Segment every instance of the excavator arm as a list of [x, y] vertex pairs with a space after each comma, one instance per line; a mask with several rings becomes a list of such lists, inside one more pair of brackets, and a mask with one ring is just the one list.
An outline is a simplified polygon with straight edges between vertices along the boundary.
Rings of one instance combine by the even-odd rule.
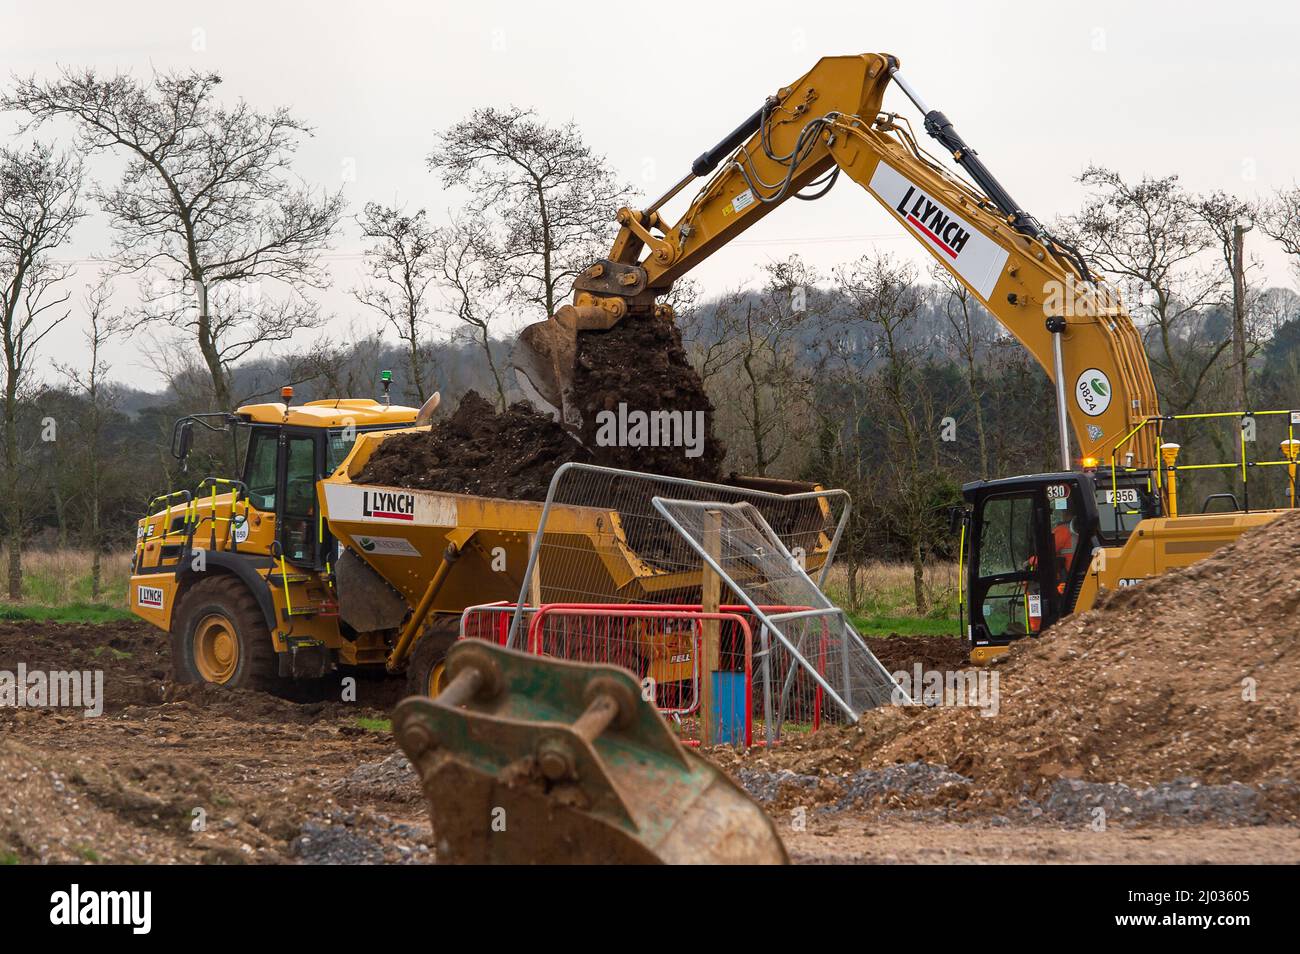
[[[1139, 334], [1115, 292], [1090, 271], [1080, 255], [1020, 209], [942, 113], [928, 108], [899, 72], [897, 59], [884, 53], [824, 58], [796, 82], [779, 90], [729, 136], [694, 162], [690, 173], [645, 210], [619, 209], [620, 230], [608, 257], [594, 264], [575, 281], [573, 302], [523, 332], [514, 358], [522, 386], [572, 423], [571, 378], [577, 332], [609, 329], [630, 312], [672, 314], [656, 300], [671, 289], [673, 282], [791, 198], [819, 198], [844, 174], [862, 186], [1036, 358], [1056, 387], [1064, 470], [1072, 464], [1064, 428], [1068, 417], [1082, 456], [1107, 460], [1121, 448], [1120, 464], [1144, 468], [1156, 465], [1156, 450], [1150, 428], [1129, 439], [1142, 420], [1159, 412], [1153, 381]], [[974, 184], [952, 174], [920, 147], [904, 117], [881, 111], [885, 92], [895, 81], [923, 114], [925, 131], [945, 148]], [[686, 187], [708, 176], [679, 220], [669, 222], [659, 210]]]

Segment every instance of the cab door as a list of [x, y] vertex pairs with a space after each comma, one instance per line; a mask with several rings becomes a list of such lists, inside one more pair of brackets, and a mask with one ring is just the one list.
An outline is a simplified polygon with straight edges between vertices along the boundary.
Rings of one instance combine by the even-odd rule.
[[987, 488], [973, 500], [972, 541], [969, 585], [972, 646], [1003, 645], [1025, 636], [1035, 636], [1072, 610], [1095, 543], [1096, 518], [1091, 485], [1076, 475], [1059, 475], [1009, 488]]
[[1040, 488], [991, 494], [977, 501], [972, 526], [973, 542], [970, 569], [970, 634], [973, 646], [1001, 645], [1040, 631], [1043, 625], [1044, 566], [1040, 556], [1046, 548], [1046, 512]]
[[323, 467], [323, 449], [319, 433], [311, 431], [294, 431], [286, 429], [280, 435], [278, 536], [285, 558], [295, 564], [316, 567], [319, 555], [321, 515], [316, 490], [316, 483]]

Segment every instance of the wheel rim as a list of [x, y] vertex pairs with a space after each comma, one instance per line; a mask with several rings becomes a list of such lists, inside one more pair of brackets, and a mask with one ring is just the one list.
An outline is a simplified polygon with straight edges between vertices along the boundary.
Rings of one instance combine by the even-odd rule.
[[195, 665], [204, 681], [219, 684], [227, 683], [233, 676], [239, 664], [239, 644], [237, 635], [230, 620], [219, 614], [212, 614], [203, 618], [195, 628], [193, 640]]
[[445, 660], [440, 660], [431, 668], [428, 679], [426, 689], [427, 694], [431, 697], [436, 697], [442, 692], [445, 687], [445, 677], [446, 667]]

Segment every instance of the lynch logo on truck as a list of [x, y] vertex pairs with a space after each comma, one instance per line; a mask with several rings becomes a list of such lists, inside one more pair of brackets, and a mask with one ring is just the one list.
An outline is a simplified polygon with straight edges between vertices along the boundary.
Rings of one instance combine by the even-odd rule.
[[137, 601], [139, 606], [146, 607], [157, 608], [161, 609], [164, 604], [164, 592], [162, 588], [139, 585], [137, 589]]
[[396, 521], [418, 526], [456, 527], [460, 525], [459, 510], [456, 495], [423, 491], [410, 492], [396, 489], [362, 486], [325, 481], [324, 489], [327, 514], [330, 521], [377, 523]]
[[364, 516], [378, 518], [413, 521], [415, 516], [415, 499], [413, 494], [385, 491], [363, 491], [362, 500], [362, 511]]
[[1008, 252], [986, 236], [978, 232], [965, 220], [885, 162], [879, 162], [871, 180], [870, 188], [929, 248], [933, 249], [948, 266], [957, 273], [987, 302], [1008, 259]]

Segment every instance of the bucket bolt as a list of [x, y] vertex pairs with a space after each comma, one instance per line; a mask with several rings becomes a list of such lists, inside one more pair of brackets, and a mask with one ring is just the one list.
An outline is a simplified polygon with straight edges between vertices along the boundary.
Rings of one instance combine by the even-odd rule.
[[[571, 732], [590, 745], [611, 726], [624, 728], [630, 725], [636, 714], [636, 700], [628, 687], [614, 679], [599, 677], [590, 682], [586, 689], [587, 708], [571, 725]], [[540, 741], [536, 750], [538, 769], [544, 777], [553, 782], [570, 780], [576, 777], [576, 757], [566, 738], [553, 736]]]

